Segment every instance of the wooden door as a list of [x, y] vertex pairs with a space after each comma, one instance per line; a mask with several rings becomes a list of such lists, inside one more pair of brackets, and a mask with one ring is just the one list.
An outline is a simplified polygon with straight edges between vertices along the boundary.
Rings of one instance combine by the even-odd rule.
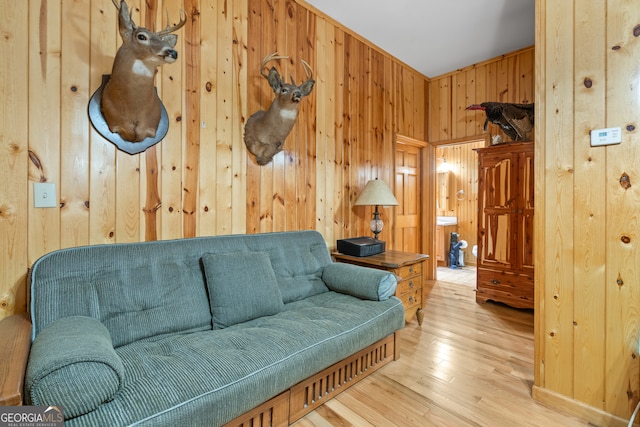
[[[517, 207], [517, 190], [514, 186], [515, 166], [513, 156], [501, 150], [497, 152], [484, 152], [479, 158], [479, 211], [478, 266], [493, 268], [510, 269], [515, 268], [514, 252], [516, 248], [515, 235], [515, 211]], [[517, 155], [515, 159], [517, 164]]]
[[518, 166], [519, 170], [518, 174], [519, 180], [518, 186], [519, 190], [518, 224], [517, 226], [518, 240], [517, 244], [519, 249], [518, 269], [533, 277], [534, 271], [534, 259], [533, 246], [534, 238], [533, 234], [534, 224], [534, 154], [533, 145], [525, 151], [519, 154]]
[[422, 188], [420, 180], [421, 174], [421, 147], [405, 144], [396, 144], [396, 169], [395, 195], [399, 203], [396, 210], [395, 231], [394, 235], [395, 241], [395, 249], [408, 252], [422, 253], [421, 242], [421, 200]]

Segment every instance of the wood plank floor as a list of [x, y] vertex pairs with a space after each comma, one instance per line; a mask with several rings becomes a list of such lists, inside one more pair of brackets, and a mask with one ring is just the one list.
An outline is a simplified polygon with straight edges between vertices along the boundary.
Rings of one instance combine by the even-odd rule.
[[533, 381], [533, 311], [514, 309], [495, 303], [475, 304], [474, 285], [439, 281], [428, 286], [423, 326], [418, 326], [415, 320], [405, 326], [401, 336], [401, 357], [292, 425], [299, 427], [350, 426], [400, 426], [404, 427], [447, 426], [541, 426], [589, 426], [588, 422], [556, 411], [534, 401], [531, 396]]

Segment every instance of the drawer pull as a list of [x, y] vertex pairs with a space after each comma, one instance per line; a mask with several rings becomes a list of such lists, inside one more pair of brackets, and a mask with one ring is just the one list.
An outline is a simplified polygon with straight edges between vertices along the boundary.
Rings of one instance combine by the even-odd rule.
[[414, 272], [413, 268], [411, 265], [409, 268], [409, 272], [412, 273]]
[[411, 288], [415, 287], [414, 286], [413, 281], [409, 281], [408, 287], [409, 286]]
[[410, 303], [414, 303], [415, 301], [415, 299], [411, 296], [410, 298], [409, 296], [409, 301]]
[[497, 285], [501, 283], [500, 280], [496, 279], [491, 279], [491, 283], [495, 285]]

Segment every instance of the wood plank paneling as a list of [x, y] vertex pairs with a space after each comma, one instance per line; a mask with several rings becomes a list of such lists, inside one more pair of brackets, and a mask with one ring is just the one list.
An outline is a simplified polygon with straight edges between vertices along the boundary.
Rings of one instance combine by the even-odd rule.
[[[605, 178], [606, 150], [591, 147], [589, 139], [590, 123], [597, 122], [605, 115], [605, 86], [601, 84], [591, 85], [576, 81], [575, 92], [575, 142], [574, 149], [575, 165], [574, 236], [582, 236], [574, 241], [574, 266], [575, 282], [581, 284], [581, 291], [574, 293], [575, 342], [574, 363], [576, 373], [574, 383], [576, 399], [604, 410], [605, 391], [601, 384], [605, 384], [606, 370], [599, 362], [605, 359], [605, 347], [601, 344], [606, 333], [604, 317], [591, 315], [595, 312], [603, 312], [605, 303], [605, 287], [601, 286], [605, 279], [605, 261], [606, 235], [605, 228], [599, 225], [605, 220], [606, 198]], [[605, 29], [589, 18], [592, 13], [605, 14], [605, 0], [599, 0], [588, 4], [576, 3], [574, 20], [576, 29], [575, 33], [581, 44], [592, 47], [587, 54], [576, 56], [576, 72], [602, 83], [606, 78], [605, 43]]]
[[[340, 238], [369, 234], [370, 207], [352, 207], [367, 181], [376, 177], [393, 183], [395, 134], [425, 140], [429, 80], [300, 0], [211, 0], [128, 0], [136, 24], [164, 28], [167, 16], [175, 24], [182, 8], [189, 14], [187, 25], [178, 31], [178, 62], [160, 67], [155, 84], [169, 117], [169, 130], [163, 141], [138, 156], [126, 154], [98, 134], [88, 122], [87, 102], [111, 69], [115, 53], [122, 42], [118, 32], [116, 9], [110, 0], [40, 0], [25, 2], [12, 0], [0, 10], [3, 56], [15, 58], [2, 72], [0, 87], [6, 105], [0, 124], [4, 150], [0, 202], [1, 255], [0, 317], [26, 310], [26, 276], [29, 266], [42, 254], [63, 247], [235, 233], [319, 229], [331, 247]], [[312, 93], [301, 101], [298, 119], [281, 152], [268, 166], [258, 166], [243, 144], [243, 126], [250, 114], [269, 107], [274, 94], [258, 68], [263, 56], [275, 51], [291, 57], [276, 64], [287, 79], [291, 73], [298, 83], [306, 77], [299, 60], [310, 62], [317, 85]], [[57, 184], [60, 207], [52, 209], [33, 209], [31, 182], [44, 179]], [[383, 236], [393, 247], [393, 209], [387, 209]]]
[[[489, 101], [524, 103], [533, 103], [534, 73], [534, 48], [530, 47], [507, 55], [467, 67], [454, 73], [433, 78], [430, 83], [431, 91], [428, 114], [429, 132], [429, 142], [437, 145], [483, 138], [485, 134], [483, 126], [486, 115], [481, 111], [467, 111], [466, 108], [471, 104]], [[487, 131], [491, 136], [501, 132], [495, 125], [489, 123]]]
[[29, 103], [25, 101], [25, 96], [28, 92], [29, 82], [24, 77], [28, 69], [29, 59], [25, 54], [29, 46], [29, 37], [25, 37], [24, 29], [28, 28], [29, 10], [21, 0], [12, 0], [4, 2], [0, 15], [0, 29], [3, 35], [0, 44], [0, 55], [4, 58], [11, 58], [11, 61], [0, 61], [0, 97], [4, 100], [0, 105], [0, 148], [3, 152], [0, 156], [0, 281], [0, 317], [3, 318], [16, 312], [26, 311], [26, 289], [25, 285], [28, 261], [27, 215], [33, 179], [29, 177], [28, 128]]
[[[601, 411], [622, 419], [630, 417], [640, 398], [638, 351], [640, 316], [638, 270], [640, 262], [637, 246], [638, 189], [632, 185], [639, 175], [639, 160], [637, 117], [640, 103], [637, 92], [637, 58], [640, 53], [640, 40], [637, 36], [640, 12], [635, 4], [621, 0], [566, 3], [540, 0], [536, 4], [537, 13], [536, 56], [536, 235], [535, 239], [536, 269], [536, 376], [533, 394], [539, 400], [578, 413], [594, 414]], [[616, 126], [622, 128], [622, 144], [591, 148], [589, 134], [592, 130]], [[628, 174], [632, 187], [621, 185], [622, 174]]]

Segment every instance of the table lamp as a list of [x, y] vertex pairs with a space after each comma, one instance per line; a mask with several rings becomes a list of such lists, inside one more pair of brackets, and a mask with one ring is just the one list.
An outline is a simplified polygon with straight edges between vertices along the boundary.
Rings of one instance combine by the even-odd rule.
[[376, 240], [378, 239], [378, 235], [382, 230], [384, 225], [380, 217], [378, 206], [395, 206], [400, 205], [394, 196], [389, 187], [385, 182], [377, 179], [368, 181], [363, 191], [356, 201], [354, 206], [375, 206], [375, 210], [373, 214], [373, 218], [370, 222], [370, 228], [373, 233]]

